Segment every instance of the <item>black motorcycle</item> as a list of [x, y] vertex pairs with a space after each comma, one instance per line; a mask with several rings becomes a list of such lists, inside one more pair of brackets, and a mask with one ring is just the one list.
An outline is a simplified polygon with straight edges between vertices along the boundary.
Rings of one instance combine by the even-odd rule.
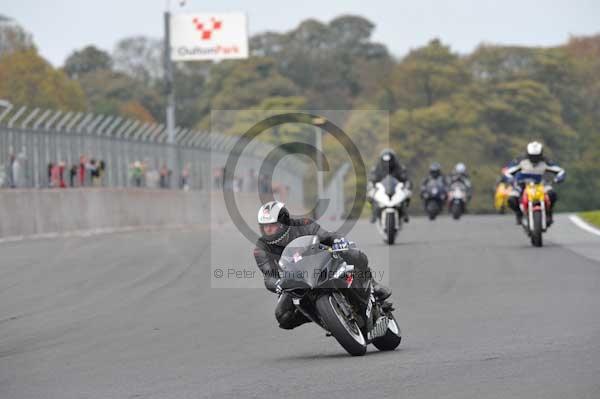
[[391, 303], [375, 300], [371, 279], [355, 275], [353, 266], [346, 263], [339, 254], [340, 250], [334, 250], [330, 247], [320, 244], [318, 236], [303, 236], [294, 240], [284, 249], [279, 262], [281, 273], [280, 285], [283, 291], [292, 297], [294, 305], [307, 317], [331, 334], [350, 355], [357, 356], [365, 355], [368, 343], [383, 351], [393, 350], [401, 343], [401, 331], [392, 313]]
[[443, 208], [447, 195], [445, 186], [437, 180], [430, 180], [426, 185], [424, 189], [421, 194], [424, 204], [425, 211], [427, 214], [430, 220], [434, 220]]

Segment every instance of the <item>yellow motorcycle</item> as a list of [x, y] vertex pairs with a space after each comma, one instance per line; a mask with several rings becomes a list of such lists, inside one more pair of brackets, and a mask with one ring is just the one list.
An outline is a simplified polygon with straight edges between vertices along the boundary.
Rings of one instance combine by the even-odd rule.
[[494, 206], [497, 212], [501, 214], [505, 213], [508, 206], [508, 199], [512, 191], [512, 186], [507, 183], [501, 182], [497, 185], [494, 197]]
[[523, 214], [523, 227], [530, 238], [533, 246], [540, 247], [543, 245], [542, 233], [547, 231], [547, 210], [550, 209], [550, 200], [547, 192], [551, 187], [545, 186], [543, 182], [526, 181], [521, 197], [520, 208]]

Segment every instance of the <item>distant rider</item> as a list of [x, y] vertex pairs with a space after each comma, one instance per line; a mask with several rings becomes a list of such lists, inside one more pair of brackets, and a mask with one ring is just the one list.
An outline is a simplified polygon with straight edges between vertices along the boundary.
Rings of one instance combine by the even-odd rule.
[[[391, 149], [387, 148], [382, 151], [380, 155], [377, 163], [372, 169], [370, 173], [368, 187], [368, 200], [371, 204], [372, 208], [372, 212], [370, 221], [373, 223], [377, 220], [379, 210], [372, 197], [375, 184], [379, 182], [389, 175], [393, 177], [400, 182], [404, 183], [406, 188], [410, 189], [412, 186], [406, 167], [399, 162], [396, 153]], [[405, 222], [408, 222], [409, 218], [408, 214], [406, 211], [404, 217]], [[410, 201], [410, 197], [406, 202], [406, 207], [408, 208]]]
[[446, 200], [446, 183], [447, 183], [446, 179], [442, 173], [441, 166], [438, 162], [435, 162], [430, 165], [429, 174], [423, 181], [421, 185], [421, 197], [424, 198], [424, 195], [427, 190], [427, 186], [433, 182], [435, 182], [442, 190], [442, 200]]
[[465, 164], [461, 162], [456, 164], [452, 172], [448, 178], [448, 184], [449, 186], [455, 183], [462, 183], [466, 190], [467, 197], [467, 201], [470, 201], [472, 196], [472, 184], [468, 174], [467, 169]]
[[[311, 219], [294, 219], [290, 218], [289, 212], [283, 203], [275, 201], [271, 201], [260, 207], [258, 214], [258, 220], [261, 236], [257, 241], [254, 251], [255, 260], [264, 277], [264, 282], [267, 289], [275, 293], [281, 294], [275, 310], [275, 316], [281, 328], [290, 329], [311, 321], [296, 309], [291, 297], [287, 293], [282, 293], [280, 285], [280, 271], [278, 262], [284, 249], [290, 242], [299, 237], [311, 235], [317, 235], [322, 243], [337, 249], [349, 249], [340, 253], [343, 259], [349, 264], [353, 264], [357, 275], [372, 279], [372, 274], [368, 265], [368, 257], [358, 249], [350, 249], [347, 241], [339, 234], [326, 231]], [[392, 294], [390, 289], [372, 280], [375, 295], [380, 301], [387, 298]]]
[[[554, 182], [559, 183], [563, 181], [565, 177], [565, 170], [555, 163], [546, 159], [543, 155], [543, 146], [540, 142], [534, 141], [527, 144], [526, 157], [514, 161], [505, 169], [504, 174], [511, 181], [515, 181], [514, 189], [511, 194], [508, 200], [509, 207], [515, 212], [517, 225], [521, 224], [523, 215], [519, 205], [519, 201], [521, 197], [524, 186], [523, 179], [532, 179], [537, 182], [542, 182], [544, 175], [547, 173], [554, 175]], [[547, 222], [548, 226], [552, 224], [553, 220], [553, 209], [558, 199], [556, 193], [553, 189], [548, 188], [547, 192], [550, 202], [550, 206], [547, 212]]]

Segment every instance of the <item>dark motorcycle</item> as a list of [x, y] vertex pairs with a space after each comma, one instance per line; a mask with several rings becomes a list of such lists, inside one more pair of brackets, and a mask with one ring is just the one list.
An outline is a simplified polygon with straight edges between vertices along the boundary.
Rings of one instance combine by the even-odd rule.
[[425, 210], [430, 220], [434, 220], [441, 211], [444, 205], [446, 198], [446, 190], [444, 185], [436, 180], [430, 180], [427, 184], [422, 192], [422, 197], [424, 204]]
[[401, 343], [401, 331], [392, 313], [392, 308], [389, 302], [375, 300], [370, 277], [365, 279], [355, 275], [353, 266], [346, 264], [337, 251], [319, 243], [318, 236], [303, 236], [294, 240], [284, 249], [279, 262], [282, 277], [280, 283], [283, 292], [291, 296], [294, 304], [304, 315], [330, 333], [348, 353], [354, 356], [365, 355], [368, 343], [383, 351], [393, 350]]

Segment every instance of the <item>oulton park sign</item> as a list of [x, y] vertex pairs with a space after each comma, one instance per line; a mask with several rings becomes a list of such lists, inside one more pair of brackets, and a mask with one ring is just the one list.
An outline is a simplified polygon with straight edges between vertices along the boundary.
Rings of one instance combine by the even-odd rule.
[[172, 16], [170, 21], [171, 49], [171, 58], [175, 61], [211, 60], [248, 58], [248, 37], [246, 16], [242, 13], [218, 13], [216, 14], [181, 14]]

